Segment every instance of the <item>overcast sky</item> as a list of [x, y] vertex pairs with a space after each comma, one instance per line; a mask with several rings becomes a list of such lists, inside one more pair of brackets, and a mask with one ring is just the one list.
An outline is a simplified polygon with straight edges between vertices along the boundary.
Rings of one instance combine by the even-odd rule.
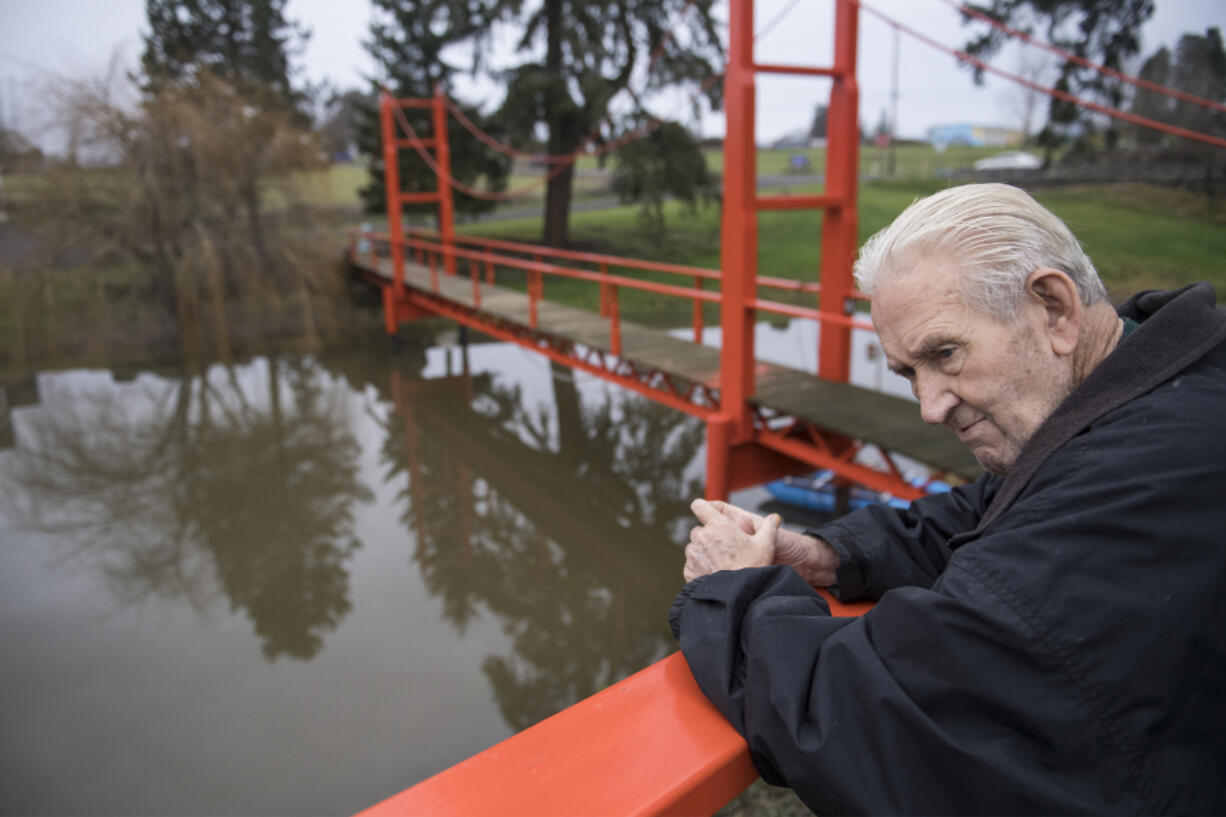
[[[116, 51], [133, 66], [139, 61], [144, 27], [144, 0], [0, 0], [0, 118], [26, 132], [37, 129], [41, 120], [32, 93], [36, 77], [47, 72], [75, 77], [102, 71]], [[990, 77], [984, 87], [974, 87], [969, 72], [956, 68], [954, 59], [903, 33], [899, 39], [899, 135], [921, 137], [932, 125], [958, 123], [1018, 126], [1016, 93], [1006, 81]], [[362, 87], [374, 68], [361, 45], [369, 25], [371, 12], [368, 0], [288, 0], [288, 14], [313, 32], [299, 64], [312, 81], [327, 80], [339, 88]], [[832, 41], [833, 0], [797, 0], [786, 16], [755, 44], [758, 61], [817, 65], [829, 63]], [[823, 80], [760, 76], [758, 82], [757, 139], [764, 142], [809, 125], [815, 105], [826, 100], [830, 86]], [[861, 15], [858, 65], [862, 120], [870, 129], [890, 102], [894, 34], [891, 27], [864, 11]], [[1184, 32], [1202, 33], [1211, 25], [1226, 27], [1226, 0], [1156, 0], [1156, 13], [1143, 31], [1143, 54], [1173, 43]], [[961, 26], [959, 15], [939, 0], [864, 0], [891, 17], [955, 48], [965, 43], [969, 29]], [[789, 0], [757, 0], [755, 28], [760, 31], [789, 5]], [[470, 84], [461, 88], [466, 100], [492, 107], [498, 103], [496, 88]], [[705, 116], [698, 124], [705, 136], [723, 133], [722, 115]], [[1006, 70], [1017, 70], [1021, 48], [1002, 52], [993, 62]], [[684, 106], [670, 100], [657, 113], [674, 113]], [[727, 18], [726, 4], [717, 11], [722, 20]]]

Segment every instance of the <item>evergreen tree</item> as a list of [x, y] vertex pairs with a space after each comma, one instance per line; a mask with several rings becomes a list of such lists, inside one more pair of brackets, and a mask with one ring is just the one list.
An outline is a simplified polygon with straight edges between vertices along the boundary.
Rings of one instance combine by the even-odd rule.
[[818, 104], [815, 109], [814, 115], [809, 132], [810, 139], [825, 139], [827, 135], [828, 121], [828, 106], [824, 104]]
[[[1218, 103], [1226, 103], [1226, 56], [1221, 31], [1215, 27], [1206, 30], [1204, 35], [1188, 33], [1181, 36], [1173, 52], [1164, 47], [1152, 54], [1144, 63], [1139, 75], [1142, 79]], [[1202, 105], [1145, 89], [1138, 89], [1130, 110], [1139, 115], [1201, 133], [1226, 137], [1226, 115]], [[1168, 135], [1151, 129], [1138, 127], [1135, 133], [1137, 144], [1150, 148], [1162, 148], [1165, 158], [1184, 161], [1223, 163], [1222, 149]]]
[[[1138, 89], [1134, 97], [1131, 108], [1132, 112], [1140, 116], [1157, 121], [1166, 122], [1171, 121], [1174, 108], [1174, 100], [1166, 95], [1144, 89]], [[1171, 72], [1171, 52], [1163, 46], [1144, 62], [1138, 75], [1140, 79], [1160, 85], [1169, 85]], [[1138, 144], [1148, 146], [1160, 144], [1164, 138], [1164, 134], [1151, 128], [1136, 126], [1135, 131], [1135, 138]]]
[[146, 90], [154, 90], [167, 83], [180, 84], [193, 81], [197, 72], [205, 70], [234, 86], [247, 97], [267, 104], [282, 103], [302, 115], [305, 97], [291, 82], [290, 55], [299, 52], [308, 34], [285, 16], [286, 0], [146, 0], [146, 15], [151, 32], [146, 36], [142, 64]]
[[[527, 61], [505, 73], [510, 83], [501, 113], [511, 133], [522, 139], [532, 136], [539, 125], [548, 129], [547, 153], [566, 154], [578, 149], [589, 134], [607, 134], [606, 117], [611, 99], [629, 86], [635, 69], [643, 66], [683, 11], [686, 28], [663, 49], [648, 79], [647, 90], [688, 83], [694, 85], [721, 71], [723, 54], [712, 14], [713, 0], [657, 0], [650, 2], [567, 3], [563, 0], [546, 0], [517, 16], [523, 32], [517, 47], [520, 53], [532, 55]], [[567, 242], [569, 211], [574, 172], [573, 165], [553, 177], [548, 185], [543, 241], [554, 247]], [[718, 108], [720, 87], [713, 83], [707, 91], [712, 105]], [[671, 140], [660, 140], [660, 144], [676, 144]]]
[[[1172, 85], [1179, 90], [1215, 102], [1226, 103], [1226, 54], [1220, 29], [1214, 27], [1207, 30], [1204, 35], [1184, 34], [1176, 46], [1174, 63], [1171, 70]], [[1190, 130], [1220, 136], [1226, 136], [1226, 114], [1183, 100], [1176, 100], [1174, 117], [1177, 124]], [[1197, 144], [1193, 149], [1201, 156], [1220, 155], [1223, 150], [1204, 144]]]

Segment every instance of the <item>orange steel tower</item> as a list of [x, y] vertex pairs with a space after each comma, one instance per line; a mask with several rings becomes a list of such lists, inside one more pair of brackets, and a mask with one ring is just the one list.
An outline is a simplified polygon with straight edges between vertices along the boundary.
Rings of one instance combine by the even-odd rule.
[[[454, 246], [454, 217], [449, 142], [447, 133], [446, 104], [441, 87], [436, 87], [434, 96], [429, 99], [396, 99], [385, 90], [380, 97], [380, 113], [389, 243], [389, 248], [393, 262], [393, 284], [383, 292], [386, 328], [389, 335], [396, 334], [398, 313], [401, 318], [416, 317], [406, 305], [404, 295], [404, 255], [403, 204], [437, 203], [440, 241], [447, 246]], [[434, 192], [403, 192], [400, 185], [398, 153], [401, 148], [434, 152], [434, 167], [437, 184]], [[433, 136], [423, 138], [414, 133], [398, 136], [395, 121], [398, 109], [430, 109]], [[445, 271], [455, 275], [455, 257], [447, 253], [443, 260]]]
[[[835, 34], [834, 65], [827, 67], [779, 65], [754, 61], [754, 0], [731, 0], [729, 59], [725, 79], [726, 129], [721, 269], [722, 280], [720, 416], [708, 421], [708, 495], [724, 498], [731, 489], [757, 484], [790, 467], [778, 454], [755, 444], [752, 412], [748, 402], [754, 391], [754, 319], [757, 297], [758, 211], [818, 209], [824, 211], [821, 230], [819, 376], [846, 383], [850, 367], [852, 264], [857, 242], [858, 94], [856, 75], [858, 8], [855, 0], [834, 0]], [[832, 80], [828, 120], [825, 192], [818, 195], [758, 196], [756, 187], [755, 86], [757, 73], [826, 77]], [[831, 448], [845, 447], [850, 442], [826, 435]]]

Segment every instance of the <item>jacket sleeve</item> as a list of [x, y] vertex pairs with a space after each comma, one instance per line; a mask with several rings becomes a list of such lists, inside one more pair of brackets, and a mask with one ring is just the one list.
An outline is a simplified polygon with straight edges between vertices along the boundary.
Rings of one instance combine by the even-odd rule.
[[[683, 652], [701, 689], [748, 741], [754, 764], [768, 783], [790, 786], [816, 813], [927, 814], [982, 813], [986, 804], [1003, 813], [1082, 813], [1101, 808], [1101, 801], [1081, 799], [1082, 789], [1050, 771], [1094, 775], [1069, 758], [1096, 756], [1090, 735], [1065, 676], [1032, 647], [1035, 636], [979, 578], [955, 565], [940, 579], [940, 591], [907, 587], [893, 592], [860, 619], [831, 619], [823, 601], [791, 568], [779, 566], [720, 572], [692, 581], [678, 597], [670, 617]], [[1045, 701], [1041, 716], [1036, 716], [1034, 701]]]
[[956, 487], [949, 492], [922, 497], [905, 509], [874, 505], [860, 509], [826, 525], [805, 532], [830, 543], [840, 557], [836, 587], [831, 588], [842, 602], [864, 598], [879, 599], [889, 590], [906, 586], [930, 587], [945, 568], [951, 552], [946, 542], [955, 534], [974, 529], [990, 503], [999, 484], [999, 477], [984, 475], [974, 482]]

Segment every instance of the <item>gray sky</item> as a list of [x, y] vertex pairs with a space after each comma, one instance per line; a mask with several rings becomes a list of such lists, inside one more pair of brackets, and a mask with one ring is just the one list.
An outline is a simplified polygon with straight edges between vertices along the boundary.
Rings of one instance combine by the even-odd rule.
[[[112, 54], [118, 52], [131, 66], [139, 62], [144, 24], [144, 0], [0, 0], [0, 117], [36, 137], [40, 119], [33, 90], [40, 72], [78, 77], [103, 72]], [[904, 34], [900, 38], [899, 134], [921, 137], [929, 126], [959, 122], [1018, 126], [1016, 93], [1005, 80], [990, 78], [984, 87], [974, 87], [969, 72], [957, 69], [952, 58]], [[339, 88], [361, 86], [373, 67], [361, 45], [372, 14], [367, 0], [288, 0], [288, 15], [313, 31], [300, 63], [311, 80], [326, 79]], [[816, 65], [828, 63], [832, 42], [833, 3], [829, 0], [799, 0], [785, 18], [755, 45], [759, 61]], [[757, 125], [759, 142], [808, 127], [815, 105], [828, 97], [829, 87], [823, 80], [759, 76]], [[870, 129], [889, 105], [892, 69], [893, 29], [866, 12], [861, 14], [858, 70], [861, 89], [861, 118]], [[1143, 53], [1147, 55], [1161, 45], [1172, 45], [1182, 32], [1202, 33], [1208, 25], [1226, 27], [1226, 0], [1156, 0], [1156, 13], [1143, 31]], [[958, 14], [938, 0], [864, 0], [893, 18], [955, 48], [968, 39]], [[788, 5], [788, 0], [757, 0], [756, 27], [760, 30]], [[461, 90], [465, 100], [497, 105], [497, 88], [470, 84]], [[1002, 69], [1017, 70], [1020, 48], [1010, 48], [993, 60]], [[705, 136], [723, 133], [722, 115], [704, 116], [699, 124]], [[657, 112], [672, 112], [684, 107], [683, 100], [667, 100]], [[726, 20], [726, 3], [717, 13]]]

